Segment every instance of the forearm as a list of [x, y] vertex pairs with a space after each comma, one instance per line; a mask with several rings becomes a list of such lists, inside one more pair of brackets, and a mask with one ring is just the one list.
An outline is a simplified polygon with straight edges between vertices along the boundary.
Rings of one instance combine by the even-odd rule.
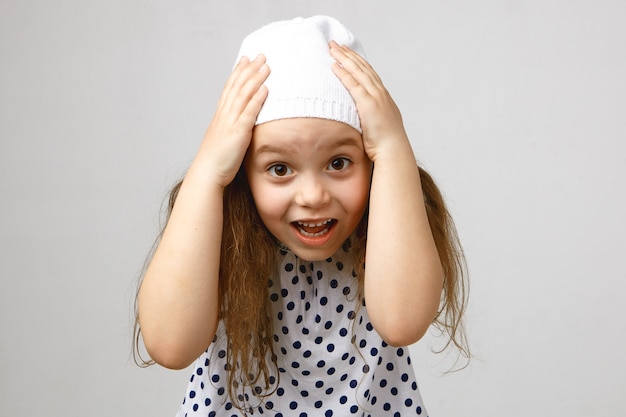
[[375, 328], [388, 343], [396, 345], [407, 345], [420, 339], [433, 320], [438, 309], [442, 287], [442, 273], [440, 261], [427, 218], [417, 165], [408, 139], [404, 136], [376, 155], [371, 188], [365, 278], [365, 294], [369, 316]]
[[185, 367], [205, 350], [216, 332], [219, 311], [218, 288], [219, 265], [223, 215], [223, 189], [199, 175], [194, 175], [193, 166], [181, 187], [174, 207], [160, 242], [145, 274], [138, 297], [139, 320], [145, 345], [152, 358], [164, 366], [172, 368]]

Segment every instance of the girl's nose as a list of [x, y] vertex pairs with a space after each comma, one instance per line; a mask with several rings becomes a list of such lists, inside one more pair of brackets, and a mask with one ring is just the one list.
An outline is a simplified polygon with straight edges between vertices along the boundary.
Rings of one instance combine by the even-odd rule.
[[295, 203], [304, 207], [313, 207], [313, 208], [322, 206], [326, 204], [330, 201], [330, 195], [322, 180], [315, 175], [302, 175], [299, 180], [299, 186], [295, 196]]

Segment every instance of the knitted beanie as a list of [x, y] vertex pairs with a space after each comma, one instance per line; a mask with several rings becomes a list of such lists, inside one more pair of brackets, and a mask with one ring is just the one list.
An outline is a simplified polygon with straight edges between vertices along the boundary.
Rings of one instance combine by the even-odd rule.
[[299, 18], [271, 23], [248, 35], [243, 41], [238, 55], [237, 62], [244, 56], [253, 59], [260, 54], [264, 54], [271, 72], [265, 83], [268, 89], [268, 95], [256, 120], [257, 125], [274, 120], [299, 117], [323, 118], [343, 122], [361, 132], [361, 127], [354, 100], [331, 69], [334, 60], [329, 54], [329, 42], [334, 39], [338, 44], [348, 46], [362, 56], [365, 56], [362, 46], [350, 31], [334, 18], [323, 16], [315, 16], [308, 18]]

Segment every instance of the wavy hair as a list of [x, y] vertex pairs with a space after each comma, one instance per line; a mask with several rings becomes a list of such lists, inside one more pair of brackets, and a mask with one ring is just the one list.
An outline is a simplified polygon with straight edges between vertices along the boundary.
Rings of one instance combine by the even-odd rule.
[[[224, 216], [219, 275], [220, 318], [224, 321], [227, 338], [227, 350], [228, 388], [231, 399], [238, 408], [243, 409], [239, 395], [245, 387], [261, 387], [266, 392], [273, 393], [271, 373], [277, 366], [272, 340], [273, 330], [269, 297], [258, 296], [267, 292], [269, 280], [275, 268], [277, 252], [276, 242], [264, 225], [257, 211], [244, 170], [241, 168], [232, 183], [225, 188], [224, 199]], [[470, 354], [462, 319], [467, 306], [468, 290], [466, 262], [453, 220], [445, 205], [442, 194], [430, 175], [420, 166], [419, 171], [428, 219], [441, 262], [444, 278], [439, 312], [432, 324], [446, 336], [446, 343], [437, 353], [453, 345], [458, 351], [459, 355], [469, 360]], [[358, 284], [358, 296], [362, 302], [364, 291], [364, 265], [366, 245], [367, 210], [355, 231], [351, 247]], [[133, 352], [136, 363], [141, 366], [152, 365], [153, 361], [142, 358], [139, 352], [141, 330], [139, 324], [135, 300], [135, 332]], [[182, 181], [172, 189], [169, 197], [168, 218], [174, 206]]]

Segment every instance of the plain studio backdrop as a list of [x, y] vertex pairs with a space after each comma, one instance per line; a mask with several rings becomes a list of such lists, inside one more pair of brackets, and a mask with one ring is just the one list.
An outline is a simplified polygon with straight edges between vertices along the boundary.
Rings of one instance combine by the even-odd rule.
[[453, 358], [430, 353], [442, 343], [431, 333], [411, 348], [419, 384], [430, 416], [623, 416], [626, 411], [626, 302], [626, 220], [626, 145], [626, 3], [619, 1], [514, 0], [444, 1], [198, 1], [96, 0], [20, 1], [1, 0], [0, 9], [0, 416], [174, 416], [184, 393], [190, 370], [140, 369], [131, 361], [132, 305], [140, 269], [161, 225], [161, 206], [167, 191], [184, 172], [202, 139], [243, 37], [266, 22], [302, 15], [327, 14], [337, 17], [361, 38], [371, 62], [400, 106], [417, 159], [434, 175], [446, 195], [466, 251], [472, 283], [467, 325], [475, 357], [466, 370], [444, 376]]

